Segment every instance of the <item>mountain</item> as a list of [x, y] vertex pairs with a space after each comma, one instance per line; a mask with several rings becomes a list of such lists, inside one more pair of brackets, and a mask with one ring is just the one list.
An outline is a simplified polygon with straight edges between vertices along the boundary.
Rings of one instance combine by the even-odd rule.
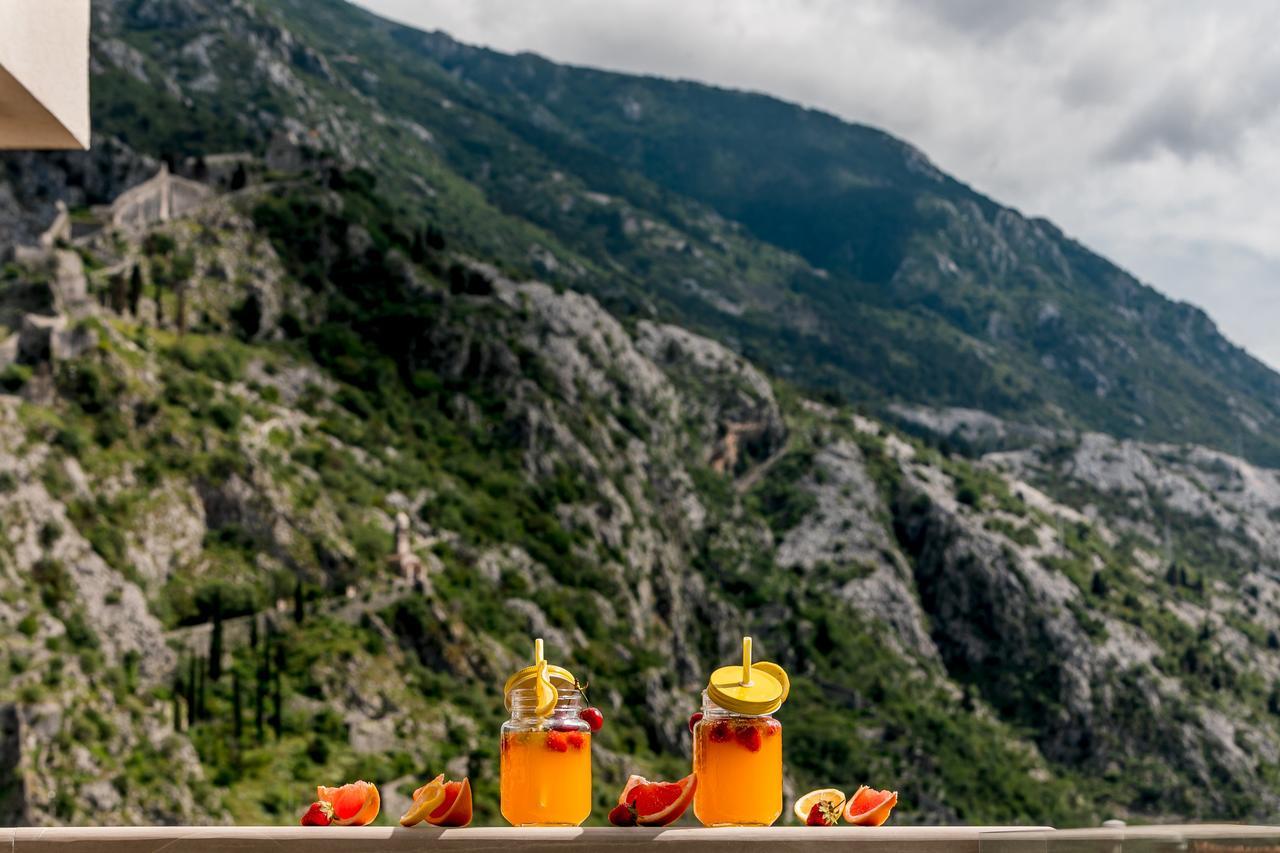
[[[595, 823], [630, 772], [671, 779], [688, 772], [687, 718], [709, 673], [747, 632], [794, 676], [784, 722], [788, 796], [823, 785], [896, 787], [903, 800], [895, 820], [1088, 824], [1106, 817], [1266, 819], [1275, 813], [1280, 744], [1280, 475], [1210, 446], [1237, 436], [1201, 406], [1257, 419], [1239, 444], [1266, 459], [1269, 373], [1223, 341], [1203, 316], [1168, 302], [1054, 232], [972, 193], [893, 138], [754, 95], [554, 66], [533, 57], [503, 57], [388, 23], [339, 2], [119, 0], [94, 3], [94, 149], [86, 154], [17, 154], [0, 160], [0, 221], [11, 250], [0, 272], [0, 525], [0, 746], [10, 758], [0, 807], [7, 823], [291, 822], [318, 784], [363, 777], [383, 784], [386, 824], [416, 785], [439, 772], [472, 777], [479, 821], [496, 822], [500, 685], [537, 635], [584, 680], [608, 721], [596, 741]], [[1073, 373], [1091, 335], [1090, 364], [1114, 386], [1103, 396]], [[425, 578], [394, 561], [399, 526]], [[154, 203], [168, 188], [179, 202], [167, 221]]]
[[385, 21], [339, 0], [271, 0], [225, 21], [198, 4], [98, 3], [94, 109], [100, 131], [175, 157], [244, 149], [263, 151], [283, 131], [353, 161], [405, 176], [394, 194], [429, 218], [452, 226], [487, 255], [516, 270], [589, 291], [616, 313], [677, 321], [733, 343], [735, 349], [807, 389], [886, 408], [896, 402], [979, 408], [1023, 422], [1099, 430], [1128, 438], [1200, 442], [1267, 464], [1280, 464], [1275, 434], [1280, 385], [1275, 373], [1223, 338], [1201, 310], [1168, 300], [1042, 220], [1027, 219], [937, 170], [916, 148], [876, 130], [759, 95], [557, 65], [531, 55], [507, 56]]
[[[1041, 220], [1029, 220], [941, 173], [916, 149], [884, 133], [770, 98], [698, 85], [565, 67], [528, 55], [510, 56], [380, 22], [348, 5], [280, 3], [326, 50], [379, 58], [362, 69], [378, 76], [367, 95], [382, 108], [438, 128], [447, 158], [503, 210], [532, 220], [578, 250], [621, 261], [643, 294], [658, 294], [679, 304], [676, 317], [741, 342], [742, 351], [803, 385], [863, 401], [906, 401], [981, 408], [1021, 420], [1101, 430], [1126, 437], [1201, 442], [1272, 464], [1280, 462], [1273, 434], [1280, 405], [1280, 378], [1223, 338], [1202, 311], [1169, 300]], [[627, 227], [651, 219], [673, 228], [710, 255], [719, 245], [705, 223], [710, 215], [740, 223], [749, 238], [780, 248], [805, 263], [771, 272], [755, 268], [779, 261], [721, 246], [730, 264], [675, 271], [641, 261], [654, 247]], [[490, 122], [446, 124], [423, 80], [441, 69], [456, 83], [438, 95], [483, 110]], [[565, 210], [555, 173], [579, 177], [590, 190], [619, 198], [606, 212]]]

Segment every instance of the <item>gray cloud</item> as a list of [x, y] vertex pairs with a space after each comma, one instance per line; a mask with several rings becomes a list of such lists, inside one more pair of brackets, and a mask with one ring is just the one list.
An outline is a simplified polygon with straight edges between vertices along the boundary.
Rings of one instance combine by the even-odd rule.
[[1084, 4], [1085, 0], [1075, 3], [1070, 0], [1042, 0], [1038, 2], [1020, 2], [1016, 0], [970, 0], [966, 3], [953, 0], [913, 0], [903, 6], [914, 5], [927, 12], [944, 25], [955, 30], [984, 37], [1004, 37], [1029, 24], [1060, 20], [1065, 11]]
[[1004, 202], [1049, 219], [1157, 287], [1206, 308], [1233, 339], [1280, 367], [1280, 353], [1271, 329], [1280, 324], [1280, 210], [1280, 152], [1270, 143], [1280, 132], [1280, 41], [1273, 36], [1274, 6], [1266, 0], [1237, 0], [1229, 4], [1193, 4], [1146, 0], [615, 0], [358, 0], [370, 9], [413, 24], [507, 51], [532, 50], [557, 60], [763, 91], [889, 130], [921, 148], [942, 168]]

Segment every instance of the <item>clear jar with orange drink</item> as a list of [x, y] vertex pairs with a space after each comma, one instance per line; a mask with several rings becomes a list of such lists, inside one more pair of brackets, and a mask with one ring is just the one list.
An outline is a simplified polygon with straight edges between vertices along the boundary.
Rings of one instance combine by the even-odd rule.
[[751, 661], [751, 638], [743, 640], [743, 666], [722, 667], [714, 672], [702, 697], [702, 716], [693, 729], [693, 767], [697, 780], [693, 805], [696, 818], [706, 826], [770, 826], [782, 813], [782, 724], [772, 717], [789, 693], [789, 679], [778, 664]]
[[547, 664], [542, 658], [542, 640], [536, 641], [535, 664], [514, 674], [504, 690], [511, 718], [502, 726], [500, 752], [500, 809], [504, 818], [514, 826], [577, 826], [584, 822], [591, 812], [591, 726], [581, 716], [583, 697], [575, 679], [567, 670]]

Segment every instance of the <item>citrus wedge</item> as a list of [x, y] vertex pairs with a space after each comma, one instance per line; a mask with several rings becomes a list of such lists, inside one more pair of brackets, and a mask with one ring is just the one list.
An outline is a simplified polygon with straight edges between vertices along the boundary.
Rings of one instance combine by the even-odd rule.
[[461, 782], [451, 781], [444, 783], [444, 799], [437, 809], [428, 815], [426, 819], [428, 823], [437, 826], [462, 827], [469, 825], [472, 818], [472, 796], [468, 778], [464, 778]]
[[844, 809], [844, 819], [852, 825], [877, 827], [883, 825], [887, 820], [898, 799], [897, 792], [880, 791], [862, 785], [849, 800]]
[[846, 796], [841, 790], [831, 788], [813, 790], [799, 798], [794, 804], [793, 812], [801, 823], [805, 823], [815, 804], [825, 804], [833, 813], [838, 814], [846, 802]]
[[631, 775], [618, 799], [618, 807], [610, 813], [610, 821], [618, 825], [665, 826], [679, 819], [692, 801], [696, 788], [696, 776], [691, 774], [676, 782], [651, 782], [643, 777]]
[[317, 800], [329, 803], [333, 810], [332, 825], [349, 826], [364, 826], [376, 819], [380, 808], [380, 796], [376, 785], [362, 780], [337, 787], [317, 786]]
[[408, 810], [401, 816], [399, 821], [402, 826], [409, 827], [416, 825], [425, 819], [445, 802], [446, 794], [443, 773], [430, 782], [420, 787], [414, 791], [412, 804]]

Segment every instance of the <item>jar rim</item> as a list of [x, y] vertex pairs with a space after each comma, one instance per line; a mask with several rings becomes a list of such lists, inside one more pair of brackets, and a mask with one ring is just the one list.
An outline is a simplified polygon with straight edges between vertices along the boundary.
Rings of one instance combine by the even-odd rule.
[[[513, 719], [519, 717], [533, 717], [537, 704], [536, 690], [531, 687], [512, 690], [509, 696], [510, 702], [510, 711]], [[567, 714], [575, 714], [581, 709], [582, 699], [582, 694], [579, 689], [571, 687], [559, 687], [557, 691], [557, 699], [551, 716], [563, 716]]]
[[773, 712], [768, 712], [756, 714], [743, 713], [724, 708], [711, 699], [707, 691], [702, 690], [702, 710], [704, 717], [721, 718], [766, 719], [773, 719]]

